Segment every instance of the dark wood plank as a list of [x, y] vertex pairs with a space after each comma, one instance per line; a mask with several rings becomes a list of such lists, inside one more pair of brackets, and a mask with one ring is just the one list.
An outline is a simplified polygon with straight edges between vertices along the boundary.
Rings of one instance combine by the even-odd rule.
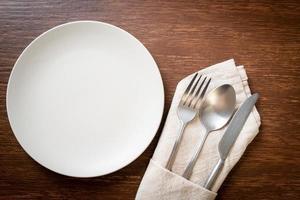
[[245, 65], [252, 90], [260, 93], [261, 97], [258, 103], [258, 109], [262, 118], [262, 124], [260, 132], [224, 183], [219, 192], [218, 199], [299, 199], [300, 195], [300, 92], [300, 1], [271, 0], [237, 1], [158, 1], [101, 1], [91, 0], [87, 1], [73, 0], [65, 1], [27, 0], [19, 1], [1, 0], [0, 5], [0, 146], [0, 199], [36, 199], [40, 198], [61, 199], [133, 199], [150, 158], [157, 143], [160, 131], [148, 149], [134, 162], [118, 172], [102, 177], [87, 179], [78, 179], [61, 176], [43, 168], [26, 155], [15, 139], [8, 123], [5, 104], [6, 87], [10, 72], [17, 58], [25, 47], [38, 35], [56, 25], [75, 20], [96, 20], [111, 23], [127, 30], [143, 42], [153, 55], [159, 66], [165, 85], [166, 100], [165, 119], [177, 82], [186, 75], [204, 67], [233, 57], [240, 64]]

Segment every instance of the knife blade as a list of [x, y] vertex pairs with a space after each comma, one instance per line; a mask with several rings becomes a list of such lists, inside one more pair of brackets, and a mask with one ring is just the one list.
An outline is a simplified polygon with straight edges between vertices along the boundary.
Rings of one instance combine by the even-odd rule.
[[220, 172], [229, 153], [231, 148], [235, 142], [250, 114], [259, 96], [257, 93], [256, 93], [246, 99], [245, 101], [240, 107], [233, 117], [228, 127], [219, 143], [218, 148], [220, 158], [217, 164], [211, 173], [209, 177], [204, 186], [206, 188], [210, 190], [212, 186], [217, 177]]
[[258, 94], [253, 94], [253, 95], [246, 99], [246, 100], [241, 106], [233, 117], [229, 125], [220, 142], [219, 143], [218, 148], [221, 159], [225, 160], [231, 148], [243, 127], [248, 117], [251, 112], [254, 105], [258, 98]]

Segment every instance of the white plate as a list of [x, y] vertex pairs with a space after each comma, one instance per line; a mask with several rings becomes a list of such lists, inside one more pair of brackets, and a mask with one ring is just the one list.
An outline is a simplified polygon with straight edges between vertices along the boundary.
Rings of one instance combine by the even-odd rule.
[[113, 172], [129, 164], [141, 154], [151, 142], [159, 126], [163, 112], [164, 100], [164, 93], [162, 79], [156, 63], [145, 47], [134, 37], [125, 31], [110, 24], [92, 21], [80, 21], [60, 25], [44, 33], [33, 41], [24, 51], [16, 62], [10, 77], [7, 90], [7, 112], [12, 129], [18, 141], [26, 152], [36, 161], [47, 168], [61, 174], [77, 177], [91, 177], [103, 175]]

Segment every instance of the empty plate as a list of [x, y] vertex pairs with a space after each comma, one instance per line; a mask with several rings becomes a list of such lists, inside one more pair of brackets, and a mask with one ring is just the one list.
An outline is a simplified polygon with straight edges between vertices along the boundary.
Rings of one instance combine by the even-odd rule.
[[153, 58], [144, 46], [134, 37], [125, 31], [110, 24], [92, 21], [78, 21], [58, 26], [44, 33], [34, 40], [23, 52], [18, 59], [11, 73], [7, 90], [7, 112], [12, 129], [18, 141], [26, 152], [35, 160], [46, 168], [61, 174], [77, 177], [91, 177], [103, 175], [113, 172], [129, 164], [143, 152], [153, 139], [161, 120], [164, 104], [164, 93], [162, 79], [158, 68]]

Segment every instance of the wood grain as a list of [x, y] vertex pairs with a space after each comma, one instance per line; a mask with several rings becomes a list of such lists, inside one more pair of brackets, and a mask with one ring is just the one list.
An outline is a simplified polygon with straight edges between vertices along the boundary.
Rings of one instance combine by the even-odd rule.
[[13, 135], [8, 122], [5, 104], [5, 97], [8, 78], [14, 63], [24, 48], [36, 37], [45, 31], [57, 25], [74, 20], [96, 20], [111, 23], [128, 31], [137, 37], [151, 52], [158, 64], [164, 81], [166, 98], [164, 120], [177, 82], [188, 74], [205, 67], [233, 57], [238, 64], [245, 65], [252, 91], [260, 93], [261, 97], [258, 103], [258, 109], [262, 118], [262, 125], [259, 134], [251, 144], [238, 164], [230, 174], [219, 191], [218, 199], [300, 199], [300, 193], [300, 86], [300, 1], [275, 1], [270, 0], [238, 1], [154, 1], [89, 1], [71, 0], [67, 1], [25, 0], [21, 1], [1, 0], [0, 5], [0, 146], [0, 199], [133, 199], [143, 175], [157, 143], [160, 131], [148, 149], [133, 163], [121, 170], [107, 176], [89, 179], [77, 179], [58, 175], [38, 165], [23, 151]]

